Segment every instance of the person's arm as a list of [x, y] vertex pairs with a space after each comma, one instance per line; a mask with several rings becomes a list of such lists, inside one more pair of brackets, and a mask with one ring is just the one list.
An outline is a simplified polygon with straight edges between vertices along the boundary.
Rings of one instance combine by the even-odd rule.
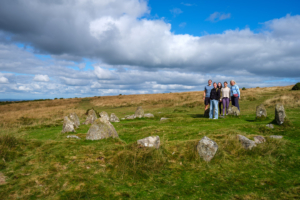
[[238, 86], [235, 87], [237, 87], [237, 91], [240, 99], [241, 95], [240, 97], [240, 91]]
[[206, 87], [204, 87], [204, 91], [203, 98], [204, 100], [206, 96]]
[[223, 88], [221, 89], [220, 98], [220, 103], [222, 100], [222, 94], [224, 93], [224, 89], [223, 91], [224, 88]]
[[230, 96], [231, 92], [231, 90], [230, 87], [228, 92], [229, 98], [228, 96], [229, 100], [230, 102], [231, 100], [231, 94]]
[[217, 94], [217, 99], [220, 99], [220, 93], [221, 93], [220, 89], [218, 89]]

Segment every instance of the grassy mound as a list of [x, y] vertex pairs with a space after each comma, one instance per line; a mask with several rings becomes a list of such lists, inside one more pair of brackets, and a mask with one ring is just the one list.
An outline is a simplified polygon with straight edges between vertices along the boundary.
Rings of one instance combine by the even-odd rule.
[[300, 90], [300, 82], [296, 83], [293, 87], [292, 90]]

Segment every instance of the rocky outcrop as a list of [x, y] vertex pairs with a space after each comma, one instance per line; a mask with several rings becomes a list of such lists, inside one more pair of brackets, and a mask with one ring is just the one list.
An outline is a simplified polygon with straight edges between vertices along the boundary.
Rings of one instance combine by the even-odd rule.
[[238, 135], [239, 140], [244, 148], [248, 150], [250, 150], [254, 147], [256, 146], [255, 142], [251, 140], [244, 136], [240, 135]]
[[111, 113], [109, 120], [111, 122], [120, 122], [119, 118], [113, 113]]
[[262, 136], [255, 136], [254, 138], [254, 142], [257, 144], [263, 143], [266, 142], [265, 138]]
[[63, 128], [62, 133], [72, 132], [76, 132], [74, 128], [74, 122], [70, 120], [66, 115], [64, 118]]
[[147, 113], [143, 115], [145, 116], [143, 117], [148, 118], [154, 118], [154, 115], [150, 113]]
[[262, 104], [256, 107], [256, 118], [258, 118], [263, 119], [267, 117], [267, 112], [263, 104]]
[[218, 149], [218, 146], [216, 142], [212, 140], [205, 136], [198, 142], [197, 149], [198, 153], [200, 157], [201, 157], [207, 162], [209, 162], [215, 155]]
[[92, 124], [97, 118], [97, 116], [94, 110], [92, 109], [88, 111], [88, 115], [85, 122], [82, 124]]
[[275, 109], [275, 120], [277, 124], [282, 125], [284, 122], [286, 116], [285, 111], [283, 104], [279, 103], [280, 104], [276, 104]]
[[154, 147], [158, 149], [160, 145], [160, 140], [159, 136], [150, 136], [148, 137], [147, 137], [143, 139], [138, 140], [137, 143], [137, 144], [141, 145], [145, 147]]
[[208, 109], [204, 111], [204, 116], [205, 118], [209, 118], [209, 107]]
[[240, 112], [237, 107], [231, 105], [230, 107], [229, 105], [228, 111], [228, 115], [239, 116], [240, 114]]
[[103, 118], [98, 118], [98, 119], [94, 121], [87, 133], [86, 138], [88, 140], [98, 140], [106, 138], [113, 137], [114, 138], [119, 137], [113, 125], [107, 120]]
[[102, 111], [99, 115], [100, 117], [107, 120], [108, 122], [110, 119], [108, 113], [104, 111]]
[[69, 115], [69, 119], [74, 122], [74, 125], [77, 129], [79, 127], [80, 123], [79, 119], [76, 113], [72, 113]]
[[144, 111], [140, 105], [135, 112], [135, 116], [136, 118], [140, 118], [144, 117]]

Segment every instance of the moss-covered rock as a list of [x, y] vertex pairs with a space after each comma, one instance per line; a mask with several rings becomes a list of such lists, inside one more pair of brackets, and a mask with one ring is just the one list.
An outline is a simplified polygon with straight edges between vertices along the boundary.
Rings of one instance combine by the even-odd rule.
[[262, 104], [256, 107], [256, 119], [261, 120], [265, 120], [267, 117], [267, 111], [263, 104]]
[[86, 139], [89, 140], [98, 140], [106, 138], [113, 137], [114, 138], [119, 137], [113, 125], [107, 120], [103, 118], [98, 118], [98, 119], [94, 121], [89, 130], [86, 136]]

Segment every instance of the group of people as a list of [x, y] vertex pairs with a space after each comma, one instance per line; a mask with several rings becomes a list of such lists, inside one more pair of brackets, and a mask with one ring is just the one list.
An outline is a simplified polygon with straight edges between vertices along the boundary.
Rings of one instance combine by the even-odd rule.
[[218, 83], [218, 85], [215, 81], [212, 86], [212, 80], [209, 80], [207, 86], [205, 86], [204, 91], [204, 95], [203, 97], [205, 105], [205, 111], [207, 110], [210, 105], [209, 115], [209, 119], [218, 119], [218, 115], [219, 111], [221, 117], [221, 108], [223, 104], [223, 117], [225, 114], [225, 110], [226, 112], [226, 116], [228, 113], [228, 109], [230, 101], [231, 101], [232, 105], [236, 107], [240, 110], [239, 105], [240, 94], [240, 90], [238, 86], [234, 80], [230, 80], [230, 87], [228, 87], [228, 84], [225, 80], [224, 84], [224, 88], [221, 82]]

